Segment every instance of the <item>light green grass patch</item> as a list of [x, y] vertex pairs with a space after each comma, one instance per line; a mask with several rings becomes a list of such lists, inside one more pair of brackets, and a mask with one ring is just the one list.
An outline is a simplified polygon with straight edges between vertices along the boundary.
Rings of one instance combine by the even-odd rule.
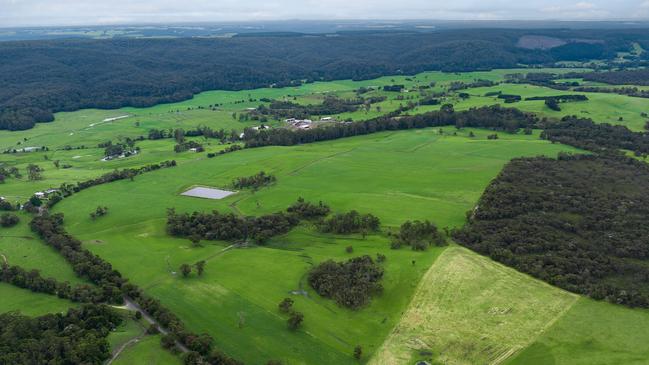
[[559, 317], [575, 303], [577, 296], [550, 286], [460, 247], [454, 246], [447, 249], [432, 266], [422, 280], [413, 299], [401, 320], [372, 359], [369, 364], [411, 364], [419, 360], [427, 360], [445, 364], [497, 364], [536, 339], [555, 319]]

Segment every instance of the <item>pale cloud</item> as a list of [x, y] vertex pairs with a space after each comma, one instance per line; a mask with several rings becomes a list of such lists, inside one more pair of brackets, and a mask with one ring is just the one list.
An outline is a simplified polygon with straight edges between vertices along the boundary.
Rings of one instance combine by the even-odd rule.
[[649, 0], [589, 0], [572, 2], [564, 0], [487, 0], [408, 0], [194, 0], [111, 0], [107, 1], [91, 0], [0, 0], [0, 26], [101, 24], [242, 21], [296, 19], [394, 19], [485, 20], [607, 20], [639, 19], [648, 17]]

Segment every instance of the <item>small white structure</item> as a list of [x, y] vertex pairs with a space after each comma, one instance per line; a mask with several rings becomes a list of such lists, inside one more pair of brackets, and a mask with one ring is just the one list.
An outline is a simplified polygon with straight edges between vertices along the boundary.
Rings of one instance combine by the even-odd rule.
[[334, 119], [331, 117], [323, 117], [319, 120], [324, 121], [331, 121]]
[[35, 196], [40, 199], [43, 198], [45, 198], [45, 194], [46, 193], [38, 191], [40, 192], [35, 192], [34, 195]]
[[189, 151], [192, 152], [196, 152], [199, 150], [196, 148], [190, 148]]

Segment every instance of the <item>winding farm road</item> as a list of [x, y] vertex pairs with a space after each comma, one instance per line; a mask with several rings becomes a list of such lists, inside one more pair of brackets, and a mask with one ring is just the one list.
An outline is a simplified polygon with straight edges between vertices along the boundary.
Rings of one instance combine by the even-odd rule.
[[[124, 297], [125, 306], [118, 307], [124, 309], [134, 312], [139, 311], [147, 323], [155, 325], [159, 332], [164, 335], [168, 335], [169, 331], [163, 327], [153, 318], [136, 303], [129, 298], [128, 297]], [[185, 345], [180, 342], [176, 340], [175, 343], [178, 348], [183, 352], [189, 352], [189, 349]]]

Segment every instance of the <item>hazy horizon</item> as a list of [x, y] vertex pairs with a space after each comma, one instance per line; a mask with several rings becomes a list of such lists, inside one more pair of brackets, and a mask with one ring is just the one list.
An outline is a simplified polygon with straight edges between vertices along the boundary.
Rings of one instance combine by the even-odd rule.
[[383, 0], [371, 1], [367, 0], [355, 1], [332, 0], [324, 1], [304, 0], [265, 1], [255, 0], [243, 2], [232, 0], [221, 1], [217, 4], [206, 0], [189, 0], [182, 2], [166, 0], [147, 0], [134, 3], [123, 0], [103, 2], [63, 0], [59, 1], [45, 0], [0, 0], [0, 27], [72, 26], [190, 23], [307, 20], [333, 21], [362, 20], [403, 21], [407, 20], [436, 21], [477, 21], [481, 20], [508, 21], [649, 21], [649, 0], [623, 0], [614, 2], [599, 0], [570, 2], [555, 0], [546, 1], [536, 0], [514, 3], [510, 1], [496, 0], [488, 3], [472, 0], [457, 0], [452, 3], [437, 1], [415, 0], [405, 0], [398, 2]]

